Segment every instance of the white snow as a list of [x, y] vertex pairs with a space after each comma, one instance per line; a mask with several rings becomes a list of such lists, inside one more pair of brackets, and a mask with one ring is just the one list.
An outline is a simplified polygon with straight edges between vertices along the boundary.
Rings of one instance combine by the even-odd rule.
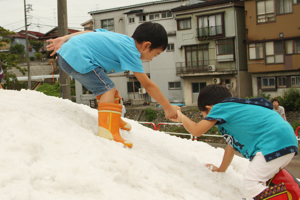
[[133, 142], [133, 149], [124, 148], [122, 144], [95, 136], [98, 128], [97, 119], [97, 110], [84, 105], [77, 104], [70, 101], [59, 98], [47, 96], [39, 92], [26, 90], [17, 91], [7, 90], [0, 90], [0, 200], [7, 200], [129, 200], [234, 200], [241, 199], [241, 192], [243, 176], [249, 161], [236, 155], [226, 173], [214, 173], [205, 167], [205, 163], [212, 163], [218, 166], [222, 160], [224, 150], [220, 148], [215, 148], [205, 143], [183, 139], [150, 129], [141, 125], [135, 121], [123, 118], [133, 126], [131, 132], [121, 131], [123, 137]]

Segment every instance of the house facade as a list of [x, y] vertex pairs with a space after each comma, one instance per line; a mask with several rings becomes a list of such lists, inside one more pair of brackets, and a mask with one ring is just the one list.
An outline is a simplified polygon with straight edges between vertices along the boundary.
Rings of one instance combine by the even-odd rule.
[[261, 0], [257, 1], [253, 0], [247, 0], [245, 3], [246, 37], [247, 45], [247, 53], [248, 71], [252, 74], [253, 94], [257, 95], [262, 92], [271, 95], [271, 97], [282, 96], [283, 91], [291, 87], [296, 87], [300, 89], [300, 0]]
[[[143, 62], [143, 66], [146, 74], [157, 84], [167, 99], [171, 102], [184, 102], [183, 79], [177, 76], [176, 75], [176, 60], [175, 56], [176, 46], [176, 22], [170, 9], [183, 5], [188, 4], [188, 1], [176, 0], [169, 0], [167, 1], [159, 1], [144, 3], [133, 5], [89, 12], [91, 14], [92, 18], [93, 29], [103, 28], [112, 31], [131, 36], [136, 28], [142, 23], [148, 21], [159, 23], [163, 25], [167, 31], [169, 44], [166, 50], [150, 62]], [[117, 73], [109, 74], [109, 76], [115, 84], [125, 102], [129, 101], [134, 105], [142, 104], [146, 102], [156, 102], [145, 91], [132, 72], [127, 72], [123, 73]], [[82, 103], [87, 103], [91, 98], [95, 98], [78, 83], [76, 83], [77, 102]]]
[[207, 85], [212, 84], [221, 84], [227, 87], [231, 92], [233, 96], [242, 98], [252, 95], [251, 76], [248, 72], [247, 65], [247, 60], [245, 40], [246, 36], [245, 30], [244, 7], [244, 2], [236, 0], [220, 0], [216, 1], [210, 1], [178, 7], [171, 10], [174, 14], [177, 25], [176, 38], [176, 73], [178, 77], [181, 77], [184, 82], [184, 97], [186, 105], [197, 105], [197, 100], [200, 89]]

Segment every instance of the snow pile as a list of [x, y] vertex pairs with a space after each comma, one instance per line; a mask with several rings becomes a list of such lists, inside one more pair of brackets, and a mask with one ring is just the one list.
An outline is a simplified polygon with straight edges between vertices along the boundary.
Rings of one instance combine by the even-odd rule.
[[222, 159], [224, 150], [220, 148], [215, 148], [203, 142], [197, 142], [179, 138], [147, 128], [132, 120], [123, 119], [131, 123], [133, 128], [130, 132], [120, 131], [123, 137], [133, 142], [133, 149], [124, 148], [122, 144], [95, 136], [98, 128], [97, 121], [97, 110], [65, 100], [54, 97], [50, 97], [38, 92], [25, 90], [20, 91], [0, 90], [0, 111], [1, 115], [0, 126], [0, 199], [7, 200], [99, 200], [163, 200], [230, 200], [241, 199], [242, 178], [247, 166], [248, 160], [235, 156], [232, 163], [226, 173], [213, 173], [204, 166], [207, 162], [218, 166]]

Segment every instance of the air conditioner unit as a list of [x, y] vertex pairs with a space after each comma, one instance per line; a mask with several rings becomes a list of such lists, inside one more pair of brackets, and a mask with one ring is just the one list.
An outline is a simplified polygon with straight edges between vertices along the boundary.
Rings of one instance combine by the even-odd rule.
[[221, 79], [219, 78], [212, 78], [213, 85], [214, 84], [220, 84], [221, 83]]
[[216, 69], [215, 65], [209, 65], [208, 67], [208, 71], [216, 71]]
[[146, 92], [145, 88], [139, 88], [139, 94], [145, 94]]

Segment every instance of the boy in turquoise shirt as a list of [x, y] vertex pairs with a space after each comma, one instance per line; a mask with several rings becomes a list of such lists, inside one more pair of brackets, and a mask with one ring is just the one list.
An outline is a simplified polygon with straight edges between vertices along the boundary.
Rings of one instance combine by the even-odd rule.
[[114, 73], [128, 71], [132, 71], [137, 79], [146, 90], [164, 109], [166, 118], [176, 118], [178, 106], [172, 106], [164, 96], [159, 88], [148, 76], [144, 71], [142, 61], [150, 61], [164, 51], [168, 44], [167, 34], [163, 26], [157, 23], [146, 22], [139, 25], [131, 37], [102, 29], [98, 29], [94, 31], [88, 31], [80, 32], [52, 39], [46, 41], [51, 43], [47, 47], [48, 51], [53, 50], [51, 55], [58, 54], [58, 63], [61, 69], [78, 81], [95, 95], [98, 101], [98, 109], [99, 113], [98, 118], [98, 136], [120, 142], [130, 148], [134, 145], [131, 142], [122, 138], [119, 132], [119, 128], [126, 130], [130, 130], [132, 126], [121, 119], [122, 105], [119, 105], [119, 96], [117, 91], [115, 85], [107, 75], [107, 73]]
[[[197, 137], [201, 136], [215, 125], [217, 125], [220, 132], [228, 144], [226, 148], [222, 162], [219, 167], [209, 164], [205, 165], [215, 172], [225, 172], [230, 164], [236, 151], [240, 152], [245, 157], [251, 161], [244, 177], [243, 191], [244, 199], [258, 199], [287, 200], [287, 192], [285, 186], [280, 183], [271, 188], [266, 185], [267, 181], [276, 175], [280, 169], [286, 166], [291, 160], [295, 154], [298, 154], [298, 143], [293, 130], [290, 124], [274, 111], [272, 103], [265, 99], [261, 98], [248, 99], [232, 98], [230, 92], [227, 88], [220, 85], [211, 84], [205, 87], [200, 92], [198, 98], [198, 106], [204, 118], [203, 120], [198, 123], [193, 122], [179, 111], [177, 119], [171, 121], [182, 122], [185, 128], [193, 135]], [[291, 191], [292, 195], [296, 196], [300, 194], [299, 185], [297, 192]]]

